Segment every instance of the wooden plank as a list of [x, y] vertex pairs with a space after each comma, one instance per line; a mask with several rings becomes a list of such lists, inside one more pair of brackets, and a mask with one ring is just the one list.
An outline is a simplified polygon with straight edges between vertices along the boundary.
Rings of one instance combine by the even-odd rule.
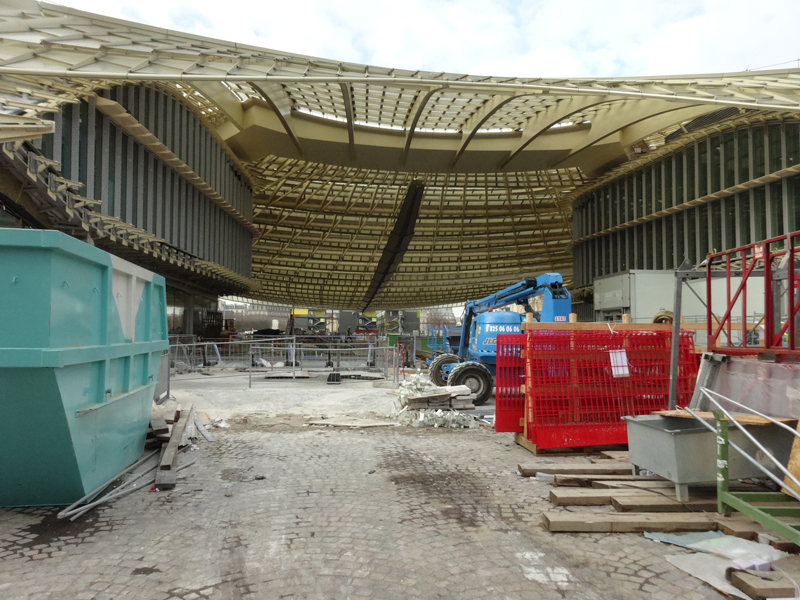
[[[787, 466], [787, 470], [796, 478], [800, 481], [800, 438], [795, 436], [791, 447], [789, 460]], [[784, 484], [796, 492], [800, 492], [800, 488], [786, 476], [784, 478]], [[784, 494], [788, 495], [785, 489], [781, 488]], [[797, 426], [799, 432], [800, 430], [800, 421]]]
[[[592, 482], [592, 488], [627, 488], [636, 487], [646, 489], [674, 489], [674, 483], [668, 480], [646, 481], [626, 481], [605, 480]], [[754, 491], [770, 491], [764, 486], [739, 482], [733, 482], [729, 484], [729, 490], [738, 492], [745, 491], [749, 492]], [[690, 484], [689, 490], [716, 492], [716, 484]]]
[[658, 475], [646, 476], [627, 474], [629, 475], [587, 475], [555, 474], [553, 482], [555, 486], [582, 487], [593, 487], [594, 481], [601, 481], [610, 480], [619, 483], [630, 481], [635, 481], [639, 482], [652, 481], [656, 482], [661, 481], [667, 482]]
[[632, 467], [630, 463], [618, 463], [614, 460], [612, 464], [532, 464], [519, 464], [518, 469], [521, 475], [525, 477], [534, 477], [537, 473], [552, 474], [579, 475], [583, 474], [594, 475], [619, 475], [632, 474]]
[[[736, 513], [730, 517], [726, 517], [721, 515], [716, 518], [718, 529], [727, 535], [738, 537], [752, 541], [759, 541], [759, 535], [768, 536], [767, 540], [770, 545], [775, 548], [786, 552], [795, 553], [800, 549], [797, 545], [785, 538], [778, 535], [754, 520], [739, 513]], [[800, 522], [800, 520], [784, 518], [779, 520], [787, 523], [796, 524]]]
[[[155, 484], [158, 489], [170, 489], [175, 487], [177, 480], [177, 470], [164, 470], [158, 469], [156, 472]], [[159, 461], [159, 465], [164, 458], [168, 444], [166, 443], [162, 445]]]
[[159, 435], [168, 433], [169, 429], [166, 422], [159, 412], [158, 414], [154, 409], [151, 413], [150, 424], [153, 431], [154, 435]]
[[177, 469], [169, 470], [162, 470], [158, 469], [156, 474], [155, 486], [160, 489], [171, 489], [175, 487], [177, 482]]
[[[765, 418], [754, 415], [730, 413], [736, 422], [747, 425], [768, 425], [773, 424]], [[670, 417], [694, 419], [694, 417], [686, 411], [679, 409], [674, 410], [665, 410], [655, 411], [651, 414]], [[700, 417], [705, 420], [714, 421], [715, 418], [712, 412], [704, 411], [693, 411]], [[777, 421], [781, 422], [794, 423], [798, 419], [772, 417]]]
[[610, 505], [612, 497], [616, 494], [624, 495], [633, 493], [639, 495], [643, 494], [642, 490], [620, 490], [598, 489], [562, 489], [557, 488], [550, 491], [549, 499], [551, 503], [557, 506], [595, 506]]
[[166, 450], [161, 458], [159, 470], [171, 470], [177, 453], [180, 446], [180, 442], [187, 424], [189, 415], [191, 410], [184, 411], [178, 421], [173, 425], [169, 443], [168, 442]]
[[714, 530], [716, 525], [712, 517], [702, 513], [682, 513], [678, 514], [648, 513], [631, 514], [619, 513], [581, 513], [559, 512], [544, 512], [543, 517], [543, 524], [551, 532], [649, 532], [703, 531]]
[[[540, 449], [534, 444], [530, 442], [524, 432], [516, 432], [514, 435], [515, 442], [519, 445], [537, 456], [564, 457], [573, 456], [578, 457], [582, 457], [593, 453], [593, 447], [584, 447], [580, 449], [565, 448], [549, 449]], [[526, 428], [526, 422], [523, 422], [523, 428]]]
[[793, 598], [795, 594], [795, 590], [793, 582], [781, 573], [775, 572], [760, 572], [757, 576], [755, 572], [739, 571], [734, 571], [731, 575], [731, 584], [736, 588], [743, 592], [755, 600], [760, 600], [770, 598]]
[[[652, 496], [659, 498], [658, 492], [649, 491], [644, 489], [593, 489], [573, 488], [569, 489], [557, 488], [550, 491], [550, 502], [558, 506], [592, 506], [611, 505], [614, 498], [635, 498], [644, 503], [648, 502]], [[670, 493], [665, 490], [665, 494]], [[670, 497], [666, 495], [662, 497]]]
[[630, 481], [616, 480], [607, 480], [593, 481], [591, 487], [597, 489], [628, 489], [632, 488], [647, 489], [674, 489], [674, 483], [667, 480], [638, 481], [634, 480]]
[[173, 419], [173, 423], [177, 423], [179, 421], [181, 414], [181, 405], [177, 403], [175, 410], [175, 411]]
[[601, 457], [616, 460], [629, 460], [629, 451], [601, 451]]
[[784, 573], [796, 581], [800, 580], [800, 556], [794, 555], [787, 557], [772, 562], [773, 568]]
[[716, 511], [717, 507], [717, 503], [716, 498], [700, 499], [691, 499], [686, 502], [679, 502], [674, 497], [663, 496], [656, 494], [649, 494], [646, 496], [622, 496], [612, 498], [612, 505], [618, 512], [668, 512], [703, 511]]

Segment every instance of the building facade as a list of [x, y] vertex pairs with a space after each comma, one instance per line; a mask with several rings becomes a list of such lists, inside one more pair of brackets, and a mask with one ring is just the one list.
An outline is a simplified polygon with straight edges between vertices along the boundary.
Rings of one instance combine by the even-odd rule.
[[699, 264], [708, 253], [729, 249], [788, 233], [800, 229], [800, 121], [795, 118], [741, 118], [686, 133], [632, 165], [611, 172], [589, 191], [580, 194], [573, 207], [574, 275], [576, 289], [592, 285], [594, 278], [635, 269], [675, 269], [687, 258], [692, 264]]

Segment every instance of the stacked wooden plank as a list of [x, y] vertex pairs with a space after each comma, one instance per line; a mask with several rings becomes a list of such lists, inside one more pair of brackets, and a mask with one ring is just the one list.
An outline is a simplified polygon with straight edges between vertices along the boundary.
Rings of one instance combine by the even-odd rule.
[[196, 415], [192, 406], [187, 411], [178, 404], [174, 413], [165, 417], [158, 407], [154, 405], [151, 414], [150, 438], [160, 445], [161, 451], [155, 482], [156, 487], [160, 489], [169, 489], [174, 488], [177, 482], [178, 452], [183, 448], [189, 445], [198, 435], [198, 428], [196, 424]]
[[[728, 534], [754, 540], [760, 535], [776, 548], [792, 551], [794, 546], [791, 542], [773, 534], [763, 537], [768, 532], [753, 520], [740, 515], [725, 517], [717, 513], [716, 488], [712, 485], [690, 487], [690, 500], [682, 502], [676, 500], [673, 483], [658, 476], [638, 476], [633, 474], [625, 452], [609, 453], [589, 464], [520, 464], [518, 469], [521, 476], [532, 477], [541, 474], [552, 475], [554, 488], [550, 493], [550, 500], [555, 507], [585, 507], [612, 506], [615, 512], [558, 512], [544, 512], [543, 524], [550, 532], [592, 532], [695, 531], [719, 529]], [[763, 488], [753, 484], [733, 483], [731, 489], [741, 491], [755, 491]]]

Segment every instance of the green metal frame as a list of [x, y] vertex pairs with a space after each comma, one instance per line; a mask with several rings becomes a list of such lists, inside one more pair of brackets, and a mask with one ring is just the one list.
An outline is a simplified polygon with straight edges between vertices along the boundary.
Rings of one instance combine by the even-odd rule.
[[[729, 517], [733, 509], [751, 518], [772, 531], [794, 543], [800, 545], [800, 524], [791, 524], [781, 521], [778, 517], [795, 517], [800, 519], [800, 503], [781, 492], [729, 492], [728, 461], [729, 448], [728, 429], [728, 422], [722, 411], [714, 411], [716, 422], [717, 444], [717, 490], [718, 512]], [[756, 506], [752, 503], [781, 503], [781, 506]]]

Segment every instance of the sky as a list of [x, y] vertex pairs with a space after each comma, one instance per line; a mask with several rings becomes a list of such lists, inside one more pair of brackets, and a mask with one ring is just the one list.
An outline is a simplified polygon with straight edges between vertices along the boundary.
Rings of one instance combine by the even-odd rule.
[[340, 61], [404, 69], [441, 71], [479, 75], [530, 77], [608, 77], [726, 72], [753, 69], [794, 61], [774, 68], [800, 67], [800, 36], [796, 33], [800, 15], [799, 0], [496, 0], [305, 0], [301, 1], [243, 0], [62, 0], [57, 3], [93, 12], [190, 33]]

